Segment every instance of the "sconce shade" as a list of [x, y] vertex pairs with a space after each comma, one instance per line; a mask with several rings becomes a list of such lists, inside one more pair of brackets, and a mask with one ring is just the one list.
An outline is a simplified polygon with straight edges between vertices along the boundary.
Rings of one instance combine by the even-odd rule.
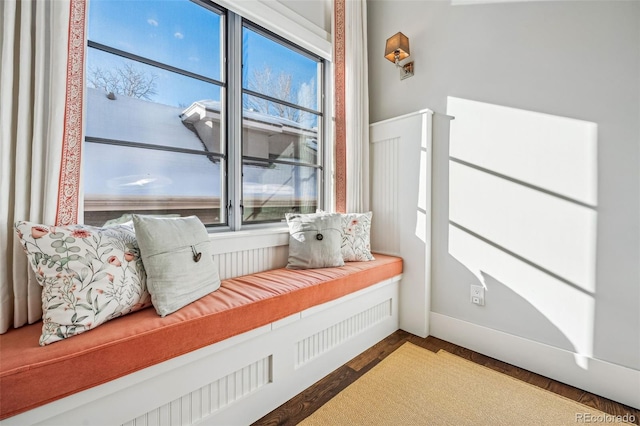
[[398, 62], [410, 56], [409, 42], [409, 38], [399, 31], [398, 33], [386, 40], [385, 58], [394, 63], [396, 62], [396, 54], [397, 56]]

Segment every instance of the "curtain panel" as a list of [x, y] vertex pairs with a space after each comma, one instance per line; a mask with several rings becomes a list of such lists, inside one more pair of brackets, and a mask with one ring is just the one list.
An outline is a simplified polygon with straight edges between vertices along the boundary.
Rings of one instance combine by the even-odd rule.
[[41, 319], [41, 290], [18, 241], [13, 225], [18, 219], [53, 225], [76, 224], [80, 216], [80, 164], [83, 135], [82, 117], [83, 111], [86, 1], [82, 0], [37, 1], [27, 0], [3, 0], [0, 4], [2, 18], [0, 31], [2, 39], [0, 54], [0, 256], [0, 333]]
[[336, 210], [340, 212], [366, 212], [369, 208], [369, 111], [368, 84], [367, 33], [367, 17], [366, 0], [334, 0], [334, 24], [335, 112], [335, 121], [336, 143], [335, 150]]

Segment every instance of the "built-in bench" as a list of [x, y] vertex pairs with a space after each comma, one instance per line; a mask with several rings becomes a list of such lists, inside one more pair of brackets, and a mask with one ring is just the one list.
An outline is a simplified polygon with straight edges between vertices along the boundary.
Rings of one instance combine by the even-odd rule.
[[[349, 262], [343, 267], [297, 271], [277, 269], [224, 280], [219, 290], [164, 318], [159, 317], [153, 309], [146, 309], [111, 321], [92, 331], [42, 347], [38, 346], [41, 323], [13, 330], [0, 337], [0, 419], [6, 419], [7, 424], [53, 424], [62, 421], [66, 424], [137, 424], [136, 419], [153, 417], [156, 424], [192, 423], [205, 419], [240, 424], [255, 420], [398, 328], [397, 301], [402, 262], [400, 258], [376, 254], [376, 260], [368, 262]], [[263, 387], [266, 392], [254, 397]]]

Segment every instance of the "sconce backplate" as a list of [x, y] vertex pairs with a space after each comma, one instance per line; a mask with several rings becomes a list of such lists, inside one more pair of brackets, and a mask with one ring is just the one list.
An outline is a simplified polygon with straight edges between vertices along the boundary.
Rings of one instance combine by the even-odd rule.
[[403, 80], [407, 78], [412, 77], [414, 74], [414, 63], [413, 61], [403, 65], [400, 69], [400, 79]]

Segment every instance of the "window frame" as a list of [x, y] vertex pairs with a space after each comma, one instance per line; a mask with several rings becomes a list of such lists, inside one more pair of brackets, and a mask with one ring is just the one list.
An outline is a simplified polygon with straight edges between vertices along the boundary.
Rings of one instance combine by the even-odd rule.
[[[315, 164], [303, 161], [271, 160], [269, 162], [286, 165], [312, 168], [319, 172], [316, 184], [317, 204], [318, 209], [324, 209], [325, 193], [324, 189], [326, 178], [326, 164], [324, 158], [327, 141], [324, 130], [326, 117], [325, 92], [325, 86], [326, 60], [320, 56], [290, 42], [250, 20], [240, 17], [240, 49], [239, 53], [241, 68], [245, 66], [242, 62], [243, 55], [242, 46], [242, 32], [245, 27], [257, 34], [283, 46], [302, 56], [317, 62], [317, 85], [316, 92], [320, 94], [317, 100], [317, 110], [301, 106], [291, 102], [275, 98], [243, 87], [241, 75], [239, 82], [240, 89], [238, 102], [242, 105], [242, 99], [244, 95], [254, 96], [258, 98], [313, 114], [317, 117], [318, 122], [317, 131], [317, 152]], [[280, 220], [244, 221], [244, 200], [240, 193], [240, 227], [278, 223], [284, 222], [284, 218]], [[242, 170], [243, 160], [256, 160], [260, 162], [268, 162], [263, 159], [257, 159], [241, 153], [239, 166]], [[242, 128], [243, 114], [240, 113], [240, 140], [233, 142], [238, 142], [242, 152], [243, 141]], [[241, 176], [241, 185], [243, 180]]]
[[221, 42], [222, 61], [220, 81], [199, 74], [92, 41], [87, 40], [87, 48], [93, 48], [128, 59], [212, 84], [219, 87], [221, 100], [220, 125], [223, 129], [221, 135], [221, 142], [227, 145], [220, 153], [197, 151], [174, 147], [107, 139], [97, 136], [85, 135], [84, 143], [99, 143], [180, 152], [203, 155], [209, 158], [218, 158], [224, 162], [224, 183], [221, 187], [220, 202], [220, 215], [226, 215], [225, 220], [218, 224], [207, 224], [207, 229], [211, 233], [270, 228], [281, 228], [286, 219], [244, 222], [243, 217], [243, 182], [242, 173], [243, 161], [250, 157], [242, 155], [243, 114], [242, 99], [244, 94], [255, 95], [265, 98], [261, 93], [248, 92], [242, 87], [242, 30], [246, 27], [294, 51], [318, 62], [317, 111], [288, 103], [275, 98], [271, 100], [281, 104], [312, 113], [318, 117], [318, 148], [316, 164], [279, 160], [275, 162], [297, 166], [312, 167], [319, 171], [316, 186], [317, 209], [326, 209], [332, 193], [329, 167], [332, 157], [331, 152], [332, 144], [328, 136], [332, 134], [333, 128], [331, 97], [327, 95], [330, 84], [331, 61], [327, 58], [307, 50], [273, 31], [266, 29], [257, 23], [213, 1], [201, 0], [189, 0], [200, 6], [206, 8], [222, 16], [220, 32], [224, 38]]

